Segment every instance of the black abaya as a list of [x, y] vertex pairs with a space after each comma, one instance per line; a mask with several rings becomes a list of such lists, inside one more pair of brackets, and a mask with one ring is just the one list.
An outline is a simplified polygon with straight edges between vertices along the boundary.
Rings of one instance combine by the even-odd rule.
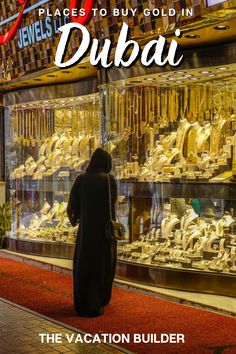
[[[74, 303], [76, 312], [82, 316], [91, 316], [101, 314], [105, 305], [109, 303], [111, 297], [112, 285], [115, 273], [116, 259], [116, 241], [106, 239], [105, 234], [105, 227], [106, 223], [109, 219], [108, 177], [107, 173], [111, 168], [111, 162], [110, 155], [101, 149], [95, 150], [95, 159], [92, 159], [86, 173], [79, 176], [73, 186], [70, 195], [68, 206], [68, 215], [72, 224], [79, 220], [79, 227], [74, 256], [73, 270], [74, 282]], [[115, 216], [115, 203], [117, 196], [117, 189], [115, 180], [113, 176], [109, 174], [111, 185], [111, 194], [113, 219]], [[96, 156], [96, 150], [100, 150], [99, 151]]]

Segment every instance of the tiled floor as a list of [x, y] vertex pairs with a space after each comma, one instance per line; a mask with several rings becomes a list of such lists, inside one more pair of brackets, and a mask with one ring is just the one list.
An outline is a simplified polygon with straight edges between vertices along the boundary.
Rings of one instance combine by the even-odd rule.
[[[73, 334], [78, 335], [78, 333], [59, 325], [44, 318], [24, 310], [24, 309], [14, 306], [7, 302], [0, 300], [0, 354], [24, 354], [28, 353], [33, 354], [38, 354], [42, 353], [47, 354], [57, 354], [61, 353], [72, 354], [78, 353], [79, 354], [118, 354], [125, 353], [125, 351], [121, 351], [105, 344], [95, 344], [75, 343], [69, 344], [66, 338], [66, 334], [71, 335]], [[57, 333], [62, 336], [62, 344], [48, 343], [41, 343], [39, 333], [53, 334]]]
[[[231, 297], [207, 294], [201, 294], [193, 292], [182, 291], [162, 288], [123, 281], [116, 278], [114, 285], [118, 287], [127, 288], [134, 291], [138, 291], [151, 294], [151, 295], [166, 299], [172, 301], [183, 303], [195, 306], [198, 306], [230, 315], [236, 316], [236, 298]], [[67, 273], [71, 274], [72, 266], [72, 261], [54, 258], [50, 258], [26, 255], [12, 252], [5, 250], [0, 250], [0, 257], [5, 257], [37, 265], [51, 270], [56, 271]]]

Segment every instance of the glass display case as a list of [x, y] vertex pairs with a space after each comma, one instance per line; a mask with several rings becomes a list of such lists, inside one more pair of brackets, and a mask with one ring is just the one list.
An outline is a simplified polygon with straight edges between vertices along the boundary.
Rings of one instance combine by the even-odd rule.
[[117, 179], [118, 189], [117, 216], [126, 228], [126, 240], [118, 244], [117, 278], [129, 281], [178, 289], [207, 292], [235, 296], [236, 290], [236, 128], [235, 104], [236, 100], [236, 68], [234, 64], [220, 67], [205, 68], [148, 75], [101, 85], [98, 94], [60, 99], [51, 99], [9, 106], [5, 108], [7, 187], [9, 191], [12, 214], [11, 230], [7, 236], [8, 249], [33, 254], [66, 258], [73, 258], [76, 230], [69, 223], [66, 213], [67, 202], [72, 185], [77, 175], [84, 170], [94, 149], [102, 144], [113, 156], [113, 172]]
[[24, 252], [64, 258], [72, 258], [77, 228], [71, 226], [66, 213], [67, 203], [72, 185], [77, 175], [85, 169], [93, 151], [101, 144], [101, 131], [99, 98], [97, 93], [91, 95], [54, 100], [53, 99], [28, 103], [7, 107], [5, 112], [6, 122], [6, 162], [12, 217], [11, 230], [8, 234], [8, 243], [11, 243], [11, 250], [20, 250]]
[[118, 259], [117, 276], [124, 280], [129, 280], [149, 284], [188, 290], [215, 292], [230, 295], [236, 295], [236, 169], [236, 118], [235, 114], [236, 92], [235, 72], [233, 67], [228, 66], [220, 68], [202, 69], [197, 73], [193, 71], [169, 73], [160, 75], [146, 76], [119, 81], [101, 87], [106, 105], [107, 117], [107, 144], [113, 156], [114, 170], [119, 185], [119, 202], [117, 206], [117, 213], [127, 224], [127, 240], [118, 244]]

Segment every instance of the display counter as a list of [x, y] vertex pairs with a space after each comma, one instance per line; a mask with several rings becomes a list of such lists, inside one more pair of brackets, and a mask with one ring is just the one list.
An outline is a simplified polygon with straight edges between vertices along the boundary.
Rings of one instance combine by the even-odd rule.
[[[33, 100], [31, 95], [30, 100], [22, 103], [16, 103], [5, 108], [6, 134], [6, 156], [7, 178], [6, 182], [11, 212], [11, 229], [6, 234], [7, 247], [11, 250], [35, 255], [39, 255], [47, 257], [72, 258], [77, 229], [71, 226], [66, 212], [69, 195], [72, 185], [77, 175], [81, 173], [86, 167], [93, 151], [101, 144], [101, 127], [99, 107], [99, 97], [97, 93], [75, 96], [37, 100], [39, 90]], [[18, 91], [15, 97], [11, 93], [11, 99], [19, 99]]]
[[[106, 103], [107, 123], [107, 145], [113, 157], [115, 173], [120, 191], [117, 206], [117, 214], [121, 222], [126, 225], [126, 240], [118, 244], [118, 263], [116, 276], [123, 280], [145, 284], [178, 289], [236, 296], [236, 290], [236, 127], [235, 104], [236, 94], [235, 69], [233, 65], [203, 68], [139, 76], [115, 81], [100, 86]], [[122, 141], [116, 138], [123, 135]]]

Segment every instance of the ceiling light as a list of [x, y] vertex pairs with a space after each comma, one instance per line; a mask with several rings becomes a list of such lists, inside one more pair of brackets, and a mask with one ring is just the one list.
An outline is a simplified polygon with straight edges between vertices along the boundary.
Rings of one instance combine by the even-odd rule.
[[200, 71], [200, 73], [205, 74], [209, 74], [211, 72], [209, 71], [205, 70], [207, 71]]
[[227, 67], [221, 67], [219, 68], [217, 69], [219, 70], [223, 70], [221, 71], [225, 70], [229, 70], [228, 69]]
[[190, 35], [185, 35], [185, 38], [192, 39], [196, 39], [200, 37], [199, 35], [193, 34], [188, 34]]
[[222, 25], [218, 25], [213, 28], [216, 30], [226, 30], [230, 28], [230, 26]]
[[187, 74], [183, 76], [187, 77], [192, 77], [194, 75], [190, 74]]

